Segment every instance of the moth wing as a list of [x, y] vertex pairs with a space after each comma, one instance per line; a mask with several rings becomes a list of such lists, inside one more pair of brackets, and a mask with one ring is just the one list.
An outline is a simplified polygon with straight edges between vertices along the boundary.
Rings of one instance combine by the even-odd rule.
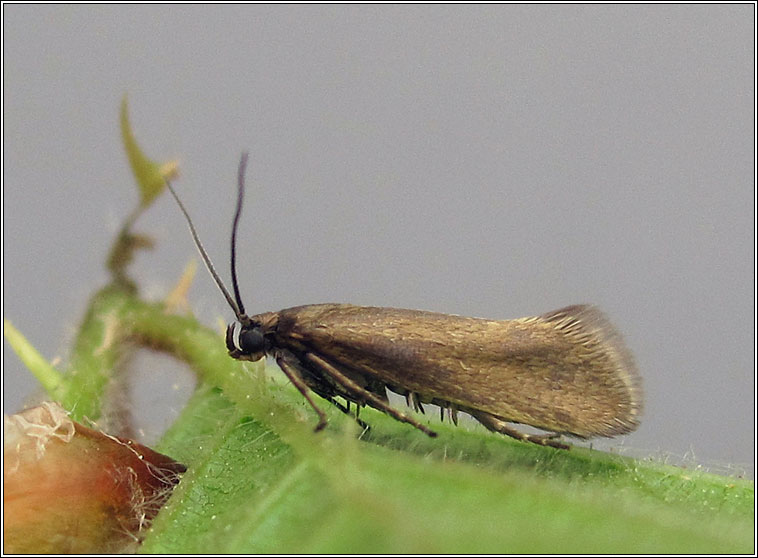
[[299, 307], [279, 312], [279, 341], [295, 353], [313, 352], [340, 368], [374, 383], [380, 382], [396, 392], [418, 394], [421, 401], [432, 401], [490, 414], [506, 421], [528, 424], [539, 428], [583, 437], [616, 435], [632, 431], [637, 427], [641, 406], [640, 382], [633, 359], [617, 331], [600, 311], [589, 305], [571, 306], [536, 317], [497, 321], [411, 310], [330, 304]]

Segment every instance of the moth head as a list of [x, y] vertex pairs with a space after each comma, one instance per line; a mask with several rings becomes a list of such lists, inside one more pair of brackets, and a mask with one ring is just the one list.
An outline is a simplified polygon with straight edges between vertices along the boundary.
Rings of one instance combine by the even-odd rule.
[[266, 341], [260, 324], [253, 323], [244, 325], [239, 322], [234, 322], [228, 325], [226, 333], [226, 345], [230, 356], [236, 359], [241, 360], [257, 361], [265, 356], [267, 342]]

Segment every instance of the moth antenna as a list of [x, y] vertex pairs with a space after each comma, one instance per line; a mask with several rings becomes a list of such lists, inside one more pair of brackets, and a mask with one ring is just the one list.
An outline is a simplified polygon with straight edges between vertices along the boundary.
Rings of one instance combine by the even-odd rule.
[[[229, 305], [234, 312], [237, 319], [242, 322], [246, 321], [246, 316], [239, 306], [231, 296], [215, 269], [211, 260], [204, 248], [199, 238], [193, 223], [186, 209], [170, 182], [166, 179], [166, 183], [171, 193], [178, 204], [187, 221], [191, 233], [195, 244], [208, 270], [218, 287], [225, 297]], [[236, 289], [236, 279], [235, 281], [235, 291]]]
[[248, 157], [248, 152], [243, 152], [241, 158], [238, 171], [238, 190], [237, 203], [233, 223], [231, 239], [231, 274], [234, 293], [238, 309], [240, 314], [245, 315], [244, 307], [239, 290], [236, 269], [236, 239], [239, 220], [243, 206], [245, 183], [245, 173]]

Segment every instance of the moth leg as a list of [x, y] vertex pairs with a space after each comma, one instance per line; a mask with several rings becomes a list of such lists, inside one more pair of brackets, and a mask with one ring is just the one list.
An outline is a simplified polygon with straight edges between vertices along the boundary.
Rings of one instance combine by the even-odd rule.
[[448, 407], [450, 418], [454, 425], [457, 426], [458, 424], [458, 409], [453, 406], [449, 406], [451, 407]]
[[347, 405], [343, 405], [334, 399], [332, 398], [328, 400], [336, 407], [341, 411], [346, 414], [353, 418], [359, 426], [365, 430], [370, 430], [370, 426], [364, 421], [359, 418], [358, 413], [361, 405], [355, 404], [356, 410], [353, 414], [350, 409], [350, 402], [348, 401]]
[[557, 434], [533, 435], [524, 433], [510, 426], [505, 422], [487, 413], [469, 411], [473, 417], [490, 430], [496, 432], [509, 436], [518, 440], [559, 449], [569, 449], [570, 446], [554, 439], [560, 435]]
[[324, 370], [338, 383], [347, 390], [357, 395], [364, 400], [371, 403], [374, 407], [388, 414], [400, 422], [404, 422], [412, 425], [425, 433], [431, 437], [436, 437], [437, 433], [392, 407], [379, 396], [365, 389], [346, 376], [335, 367], [314, 353], [306, 353], [305, 358], [315, 365], [320, 367]]
[[408, 407], [413, 407], [416, 412], [420, 412], [421, 414], [425, 414], [425, 410], [420, 400], [419, 394], [411, 391], [408, 391], [405, 395], [406, 403]]
[[275, 359], [279, 366], [293, 385], [297, 388], [318, 415], [319, 421], [314, 430], [317, 432], [323, 429], [327, 423], [327, 417], [323, 410], [319, 408], [310, 396], [310, 390], [302, 379], [298, 370], [283, 357], [279, 356]]

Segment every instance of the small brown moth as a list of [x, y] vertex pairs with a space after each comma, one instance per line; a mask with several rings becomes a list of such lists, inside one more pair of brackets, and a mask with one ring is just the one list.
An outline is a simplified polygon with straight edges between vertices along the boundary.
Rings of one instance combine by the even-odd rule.
[[[466, 412], [489, 429], [521, 440], [563, 449], [570, 447], [556, 439], [561, 433], [580, 438], [610, 437], [631, 432], [637, 427], [641, 406], [641, 388], [633, 359], [617, 331], [599, 310], [589, 305], [570, 306], [541, 316], [499, 321], [412, 310], [333, 304], [308, 305], [248, 316], [241, 301], [236, 274], [236, 233], [244, 196], [244, 178], [247, 156], [243, 154], [238, 173], [238, 196], [231, 237], [231, 270], [234, 298], [229, 294], [200, 242], [189, 215], [169, 183], [169, 188], [187, 219], [195, 244], [215, 281], [238, 319], [227, 327], [226, 344], [231, 357], [254, 362], [269, 354], [320, 417], [315, 431], [323, 429], [328, 419], [310, 395], [315, 393], [347, 413], [351, 402], [359, 407], [369, 405], [434, 437], [437, 433], [388, 403], [387, 389], [404, 396], [420, 412], [426, 402], [447, 410], [455, 423], [458, 411]], [[551, 432], [543, 435], [526, 434], [512, 427], [507, 423], [521, 423]], [[346, 400], [347, 407], [336, 400], [336, 396]]]

